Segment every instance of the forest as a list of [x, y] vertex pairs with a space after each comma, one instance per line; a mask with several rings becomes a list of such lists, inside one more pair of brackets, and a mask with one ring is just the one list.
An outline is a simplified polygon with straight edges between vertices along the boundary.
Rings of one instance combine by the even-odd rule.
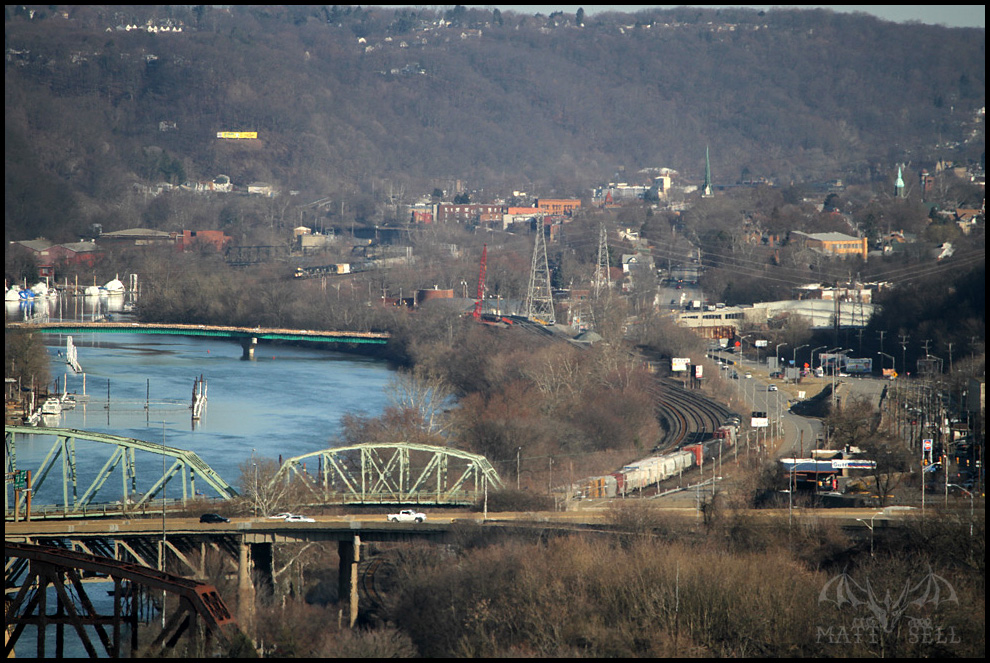
[[[937, 200], [889, 195], [896, 162], [915, 170], [942, 161], [984, 167], [985, 32], [893, 22], [826, 11], [682, 8], [578, 17], [463, 7], [394, 9], [339, 6], [10, 6], [5, 8], [5, 241], [43, 237], [60, 242], [126, 228], [224, 230], [238, 246], [286, 245], [290, 229], [300, 223], [346, 233], [404, 225], [403, 206], [433, 191], [433, 202], [457, 194], [478, 201], [525, 195], [587, 198], [590, 187], [670, 166], [682, 185], [702, 182], [707, 147], [719, 195], [674, 210], [637, 202], [612, 210], [585, 209], [568, 223], [549, 254], [555, 288], [589, 283], [601, 222], [610, 229], [611, 264], [633, 245], [616, 231], [633, 230], [652, 245], [658, 268], [697, 254], [705, 291], [729, 305], [783, 297], [805, 282], [894, 281], [879, 297], [880, 313], [862, 333], [821, 340], [864, 353], [896, 353], [899, 368], [932, 351], [955, 365], [953, 392], [967, 376], [985, 374], [985, 242], [938, 216], [938, 208], [981, 207], [982, 188], [945, 177]], [[300, 585], [290, 601], [262, 596], [257, 633], [262, 653], [274, 656], [979, 656], [984, 649], [984, 526], [970, 539], [964, 522], [946, 516], [880, 541], [875, 553], [837, 527], [821, 524], [784, 529], [739, 515], [767, 480], [765, 467], [738, 467], [744, 489], [700, 522], [685, 523], [639, 505], [617, 506], [606, 515], [609, 538], [546, 536], [491, 539], [467, 527], [452, 546], [370, 550], [388, 559], [392, 583], [388, 596], [355, 632], [338, 628], [333, 547], [299, 550]], [[641, 357], [703, 355], [706, 342], [658, 313], [652, 281], [591, 311], [602, 342], [582, 350], [511, 328], [494, 328], [444, 308], [383, 306], [384, 300], [434, 286], [474, 295], [482, 243], [487, 243], [489, 296], [518, 301], [527, 289], [533, 236], [432, 226], [408, 233], [417, 263], [325, 282], [292, 280], [288, 264], [231, 267], [215, 250], [110, 249], [94, 270], [66, 266], [60, 278], [141, 274], [140, 320], [391, 332], [386, 358], [401, 368], [396, 388], [431, 392], [437, 400], [398, 401], [379, 418], [346, 417], [344, 440], [411, 440], [452, 445], [485, 454], [506, 477], [515, 477], [517, 453], [558, 463], [556, 472], [589, 477], [645, 455], [662, 439], [657, 384]], [[893, 593], [922, 567], [951, 581], [959, 600], [917, 618], [953, 630], [954, 646], [914, 637], [908, 621], [873, 642], [824, 643], [815, 626], [849, 626], [851, 614], [815, 603], [828, 580], [846, 572], [870, 575]], [[863, 261], [826, 260], [785, 241], [788, 231], [848, 232], [850, 223], [875, 242], [897, 230], [921, 238], [909, 251]], [[48, 379], [46, 350], [36, 337], [5, 335], [6, 375], [43, 383]], [[239, 186], [269, 181], [281, 192], [274, 198], [156, 191], [222, 175]], [[792, 348], [822, 344], [797, 324], [793, 330], [767, 330]], [[36, 273], [38, 264], [8, 252], [4, 271], [16, 281]], [[821, 206], [809, 202], [821, 181], [845, 181]], [[948, 240], [958, 245], [955, 259], [936, 264], [929, 249]], [[353, 245], [341, 241], [320, 258], [348, 263]], [[736, 389], [711, 379], [708, 394], [730, 404]], [[524, 488], [547, 485], [543, 468], [521, 477]], [[219, 139], [221, 131], [257, 131], [257, 139]], [[531, 495], [494, 497], [539, 510]], [[219, 572], [214, 580], [226, 597], [236, 593]], [[317, 214], [305, 205], [324, 198], [333, 202]]]
[[[58, 241], [73, 239], [98, 222], [105, 231], [156, 224], [145, 194], [135, 194], [135, 186], [210, 180], [224, 173], [238, 186], [262, 180], [307, 202], [326, 195], [344, 203], [344, 216], [361, 222], [375, 206], [460, 182], [480, 200], [523, 190], [546, 196], [582, 196], [592, 185], [630, 176], [643, 168], [672, 167], [688, 182], [702, 179], [705, 147], [710, 147], [715, 181], [723, 185], [758, 179], [788, 183], [842, 177], [855, 182], [885, 177], [892, 163], [947, 158], [966, 164], [983, 160], [983, 141], [971, 142], [974, 114], [985, 102], [985, 38], [982, 30], [890, 23], [863, 15], [781, 9], [771, 11], [692, 9], [598, 14], [578, 25], [574, 15], [531, 15], [474, 8], [127, 6], [6, 7], [5, 15], [5, 238], [45, 237]], [[254, 140], [218, 140], [218, 131], [257, 131]], [[216, 210], [202, 221], [215, 228], [231, 220]]]

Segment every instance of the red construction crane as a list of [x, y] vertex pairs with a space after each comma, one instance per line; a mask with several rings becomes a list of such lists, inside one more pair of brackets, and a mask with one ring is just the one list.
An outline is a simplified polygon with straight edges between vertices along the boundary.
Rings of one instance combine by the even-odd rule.
[[486, 275], [487, 249], [487, 244], [485, 244], [483, 250], [481, 258], [477, 294], [477, 298], [473, 314], [474, 319], [480, 319], [482, 313], [484, 294]]

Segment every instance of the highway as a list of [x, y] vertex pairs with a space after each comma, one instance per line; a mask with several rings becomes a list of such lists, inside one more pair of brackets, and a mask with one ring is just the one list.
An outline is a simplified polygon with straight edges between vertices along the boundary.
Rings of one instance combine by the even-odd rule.
[[[723, 371], [723, 376], [735, 369], [739, 376], [739, 380], [733, 380], [739, 392], [754, 411], [766, 411], [771, 421], [771, 427], [777, 419], [781, 424], [782, 439], [774, 451], [777, 457], [807, 457], [811, 449], [820, 447], [824, 436], [824, 427], [819, 419], [800, 416], [790, 412], [790, 406], [795, 402], [813, 397], [827, 387], [834, 384], [831, 376], [822, 378], [806, 377], [798, 384], [787, 383], [783, 380], [770, 380], [766, 367], [737, 353], [722, 351], [711, 351], [710, 356], [734, 362], [729, 371]], [[846, 398], [865, 398], [877, 406], [887, 382], [883, 379], [868, 377], [839, 377], [834, 381], [837, 395]], [[777, 385], [778, 391], [767, 391], [769, 384]], [[748, 371], [752, 378], [743, 377]]]
[[[350, 536], [360, 531], [362, 537], [415, 532], [419, 534], [442, 533], [456, 525], [515, 526], [599, 526], [608, 524], [615, 500], [586, 500], [567, 511], [551, 512], [500, 512], [487, 514], [447, 510], [427, 512], [428, 518], [424, 523], [388, 523], [385, 514], [322, 516], [313, 516], [314, 522], [286, 523], [280, 520], [248, 517], [232, 518], [230, 523], [208, 524], [200, 523], [198, 518], [184, 517], [166, 517], [165, 522], [165, 536], [196, 535], [257, 535], [266, 542], [274, 535], [291, 538], [296, 535], [319, 533]], [[51, 521], [6, 523], [4, 539], [15, 542], [51, 538], [84, 538], [100, 536], [129, 537], [140, 536], [161, 537], [163, 523], [161, 518], [141, 519], [106, 519], [83, 521]], [[838, 520], [846, 525], [862, 527], [858, 519], [876, 516], [885, 520], [901, 520], [920, 514], [920, 509], [892, 507], [882, 510], [871, 507], [860, 508], [812, 509], [768, 509], [733, 511], [736, 515], [744, 515], [759, 521], [771, 522], [794, 515], [803, 519], [819, 519]], [[683, 518], [686, 523], [697, 519], [697, 512], [693, 505], [694, 491], [689, 489], [680, 493], [684, 500], [672, 500], [672, 506], [665, 505], [666, 499], [652, 501], [650, 506], [674, 518]]]

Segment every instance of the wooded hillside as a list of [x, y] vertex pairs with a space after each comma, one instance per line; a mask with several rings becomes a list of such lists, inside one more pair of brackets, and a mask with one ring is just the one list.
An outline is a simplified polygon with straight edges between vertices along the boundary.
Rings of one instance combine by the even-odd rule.
[[[648, 167], [675, 167], [686, 181], [703, 178], [705, 146], [711, 147], [713, 176], [720, 184], [763, 177], [785, 182], [835, 176], [870, 178], [876, 166], [940, 156], [965, 161], [983, 159], [982, 120], [974, 126], [974, 112], [985, 104], [985, 30], [888, 23], [865, 15], [793, 10], [754, 11], [689, 9], [596, 15], [577, 27], [574, 15], [539, 16], [475, 9], [408, 9], [300, 7], [46, 7], [6, 9], [5, 18], [5, 234], [65, 236], [106, 218], [134, 184], [209, 179], [225, 173], [239, 186], [259, 180], [312, 197], [365, 195], [384, 182], [408, 195], [458, 180], [491, 196], [522, 188], [537, 195], [580, 195], [594, 184]], [[258, 131], [258, 140], [220, 140], [217, 131]]]

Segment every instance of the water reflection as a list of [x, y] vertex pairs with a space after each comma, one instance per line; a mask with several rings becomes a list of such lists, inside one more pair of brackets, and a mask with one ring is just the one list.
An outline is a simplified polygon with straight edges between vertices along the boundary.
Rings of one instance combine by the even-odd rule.
[[[139, 439], [194, 451], [232, 486], [238, 482], [241, 466], [253, 454], [274, 459], [296, 456], [332, 446], [339, 435], [344, 414], [378, 416], [387, 402], [386, 389], [393, 373], [385, 361], [326, 350], [316, 346], [288, 346], [260, 342], [254, 361], [241, 361], [242, 349], [236, 341], [201, 337], [92, 333], [71, 335], [83, 373], [74, 373], [65, 362], [67, 335], [47, 334], [43, 337], [49, 349], [52, 377], [59, 380], [59, 391], [76, 395], [77, 406], [44, 418], [43, 425], [82, 429]], [[91, 319], [107, 313], [127, 319], [123, 297], [67, 297], [34, 302], [35, 315], [46, 315], [51, 320]], [[208, 382], [208, 401], [200, 419], [193, 421], [191, 407], [194, 381], [201, 376]], [[18, 445], [18, 466], [33, 469], [47, 451], [52, 440], [37, 443], [34, 458], [27, 446]], [[98, 471], [106, 459], [93, 450], [78, 460], [80, 471]], [[25, 313], [17, 306], [18, 319]]]
[[134, 305], [129, 294], [104, 294], [85, 296], [71, 296], [61, 292], [52, 291], [48, 296], [12, 301], [5, 301], [5, 309], [6, 321], [50, 322], [63, 321], [87, 321], [102, 320], [123, 314], [131, 310]]

